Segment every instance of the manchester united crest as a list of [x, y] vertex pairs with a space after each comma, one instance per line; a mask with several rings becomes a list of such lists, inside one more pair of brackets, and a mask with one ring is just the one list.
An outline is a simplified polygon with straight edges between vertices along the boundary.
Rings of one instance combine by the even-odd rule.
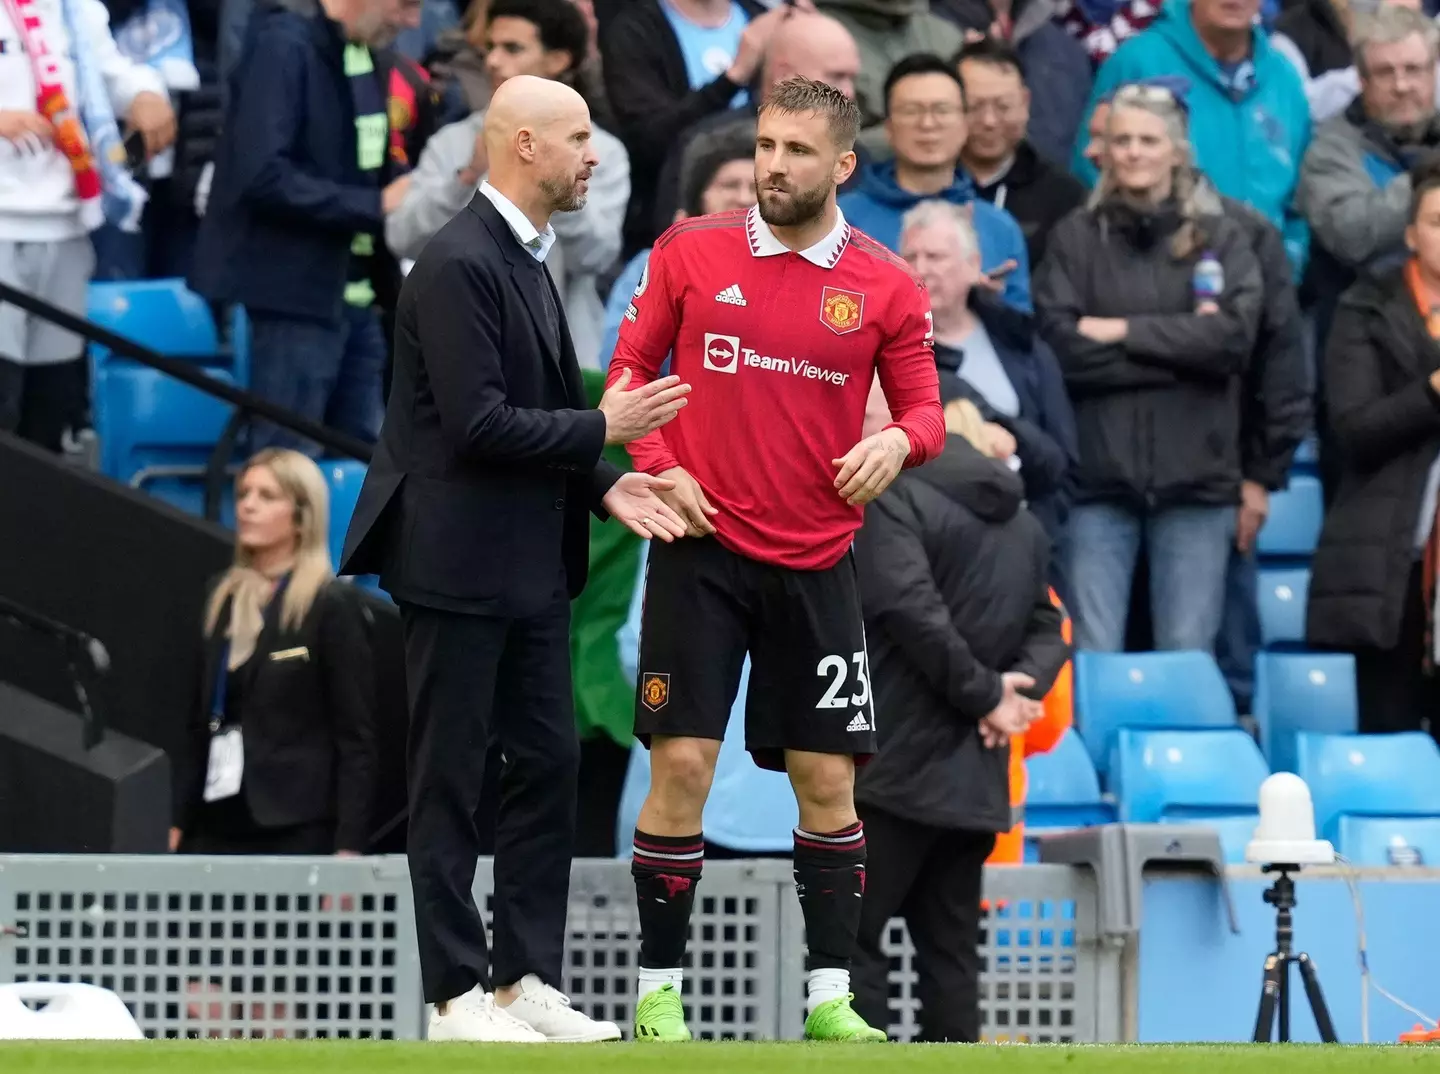
[[652, 711], [657, 711], [662, 708], [668, 703], [669, 693], [669, 674], [648, 673], [642, 677], [641, 699], [646, 708]]
[[859, 328], [862, 322], [864, 298], [862, 293], [849, 291], [833, 287], [824, 287], [822, 293], [822, 301], [820, 315], [821, 321], [837, 334], [846, 334]]

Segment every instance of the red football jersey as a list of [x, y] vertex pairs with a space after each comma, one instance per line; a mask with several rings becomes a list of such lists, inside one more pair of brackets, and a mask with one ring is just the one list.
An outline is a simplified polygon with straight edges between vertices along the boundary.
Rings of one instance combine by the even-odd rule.
[[687, 405], [671, 423], [628, 446], [636, 468], [652, 474], [680, 464], [698, 480], [719, 512], [713, 519], [721, 544], [744, 556], [794, 569], [824, 569], [842, 559], [862, 521], [863, 508], [847, 504], [834, 486], [839, 459], [861, 439], [867, 397], [877, 369], [895, 422], [911, 440], [907, 465], [917, 465], [942, 451], [945, 434], [933, 348], [933, 328], [927, 292], [902, 261], [838, 217], [830, 234], [799, 254], [782, 245], [754, 208], [683, 220], [659, 238], [624, 318], [606, 382], [630, 368], [632, 387], [655, 379], [667, 355], [673, 355], [671, 371], [693, 386]]

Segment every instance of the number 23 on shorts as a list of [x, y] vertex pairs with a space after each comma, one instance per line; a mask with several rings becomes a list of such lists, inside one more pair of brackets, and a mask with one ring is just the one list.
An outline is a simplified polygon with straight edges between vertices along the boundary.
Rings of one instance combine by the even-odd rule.
[[[817, 676], [830, 679], [828, 686], [816, 706], [817, 709], [844, 709], [852, 706], [859, 707], [867, 705], [870, 700], [870, 688], [865, 651], [852, 653], [849, 662], [839, 654], [828, 655], [821, 659], [816, 668]], [[858, 682], [859, 692], [846, 697], [841, 695], [850, 672], [850, 663], [854, 664], [854, 675]]]

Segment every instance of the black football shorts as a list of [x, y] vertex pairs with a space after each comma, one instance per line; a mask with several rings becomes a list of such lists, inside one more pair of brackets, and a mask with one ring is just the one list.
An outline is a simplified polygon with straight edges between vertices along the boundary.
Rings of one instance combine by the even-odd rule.
[[875, 725], [858, 585], [852, 556], [823, 571], [799, 571], [763, 563], [727, 550], [714, 538], [651, 541], [645, 584], [639, 656], [635, 734], [648, 747], [652, 734], [723, 740], [747, 653], [751, 667], [745, 711], [746, 747], [760, 767], [784, 771], [784, 750], [853, 755], [863, 763], [876, 749]]

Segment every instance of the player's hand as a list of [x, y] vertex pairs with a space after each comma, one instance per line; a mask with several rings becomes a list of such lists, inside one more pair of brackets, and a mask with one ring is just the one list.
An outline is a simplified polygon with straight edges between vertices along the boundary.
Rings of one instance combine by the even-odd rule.
[[36, 151], [52, 143], [55, 135], [55, 130], [49, 119], [34, 111], [16, 110], [0, 110], [0, 138], [4, 138], [16, 146], [30, 148]]
[[715, 533], [715, 527], [710, 518], [718, 514], [718, 509], [713, 506], [698, 481], [683, 468], [676, 466], [661, 472], [658, 476], [671, 482], [673, 486], [669, 491], [662, 492], [660, 497], [680, 518], [686, 525], [685, 536], [702, 537]]
[[899, 473], [910, 451], [910, 442], [907, 434], [901, 429], [891, 427], [861, 440], [842, 458], [831, 460], [840, 469], [833, 485], [849, 505], [862, 505], [872, 501], [883, 492]]
[[690, 384], [682, 384], [679, 376], [668, 376], [628, 391], [632, 371], [627, 368], [612, 386], [606, 390], [597, 407], [606, 417], [606, 444], [627, 444], [670, 422], [688, 401], [684, 398], [691, 390]]
[[1252, 550], [1259, 533], [1268, 517], [1269, 504], [1268, 493], [1264, 486], [1254, 481], [1244, 480], [1241, 487], [1241, 501], [1237, 518], [1237, 531], [1235, 543], [1238, 550], [1243, 553], [1248, 553]]
[[612, 517], [620, 521], [642, 538], [659, 537], [667, 543], [686, 534], [686, 525], [659, 495], [672, 491], [676, 483], [665, 478], [637, 472], [623, 474], [602, 499], [603, 504]]
[[183, 840], [183, 831], [178, 827], [170, 827], [168, 834], [168, 849], [170, 853], [177, 853]]

